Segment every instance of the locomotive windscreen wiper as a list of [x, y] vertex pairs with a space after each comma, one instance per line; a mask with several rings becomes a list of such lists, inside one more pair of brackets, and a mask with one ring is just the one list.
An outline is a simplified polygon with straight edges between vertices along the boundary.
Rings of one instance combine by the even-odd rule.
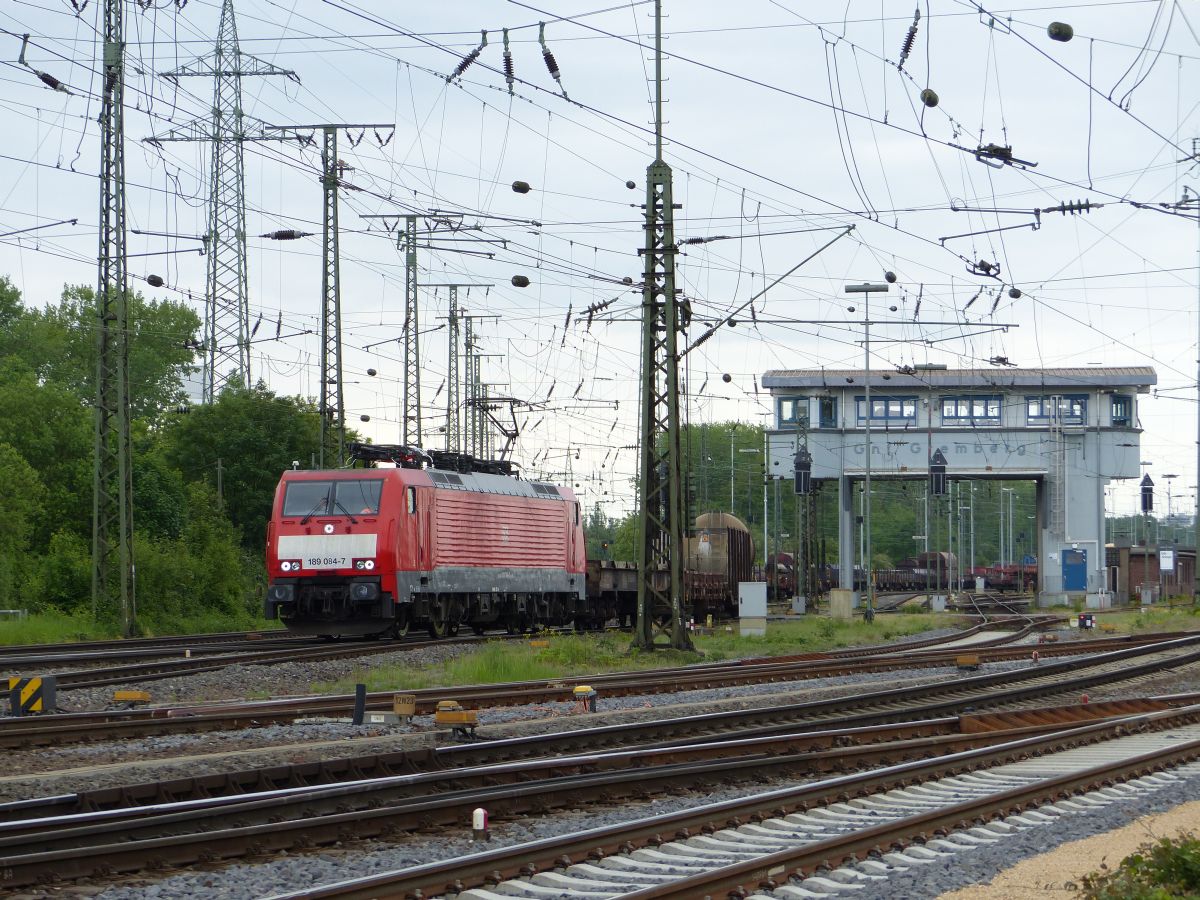
[[328, 499], [328, 494], [319, 500], [313, 507], [301, 520], [301, 524], [305, 524], [316, 514], [327, 505]]
[[353, 514], [341, 503], [340, 499], [335, 497], [334, 504], [335, 509], [341, 509], [347, 516], [353, 524], [357, 524], [357, 520]]

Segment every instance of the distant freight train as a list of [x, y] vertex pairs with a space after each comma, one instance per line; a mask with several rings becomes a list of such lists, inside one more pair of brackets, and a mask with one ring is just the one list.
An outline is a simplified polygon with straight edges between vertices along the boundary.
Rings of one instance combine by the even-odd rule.
[[[636, 572], [626, 564], [587, 563], [579, 503], [568, 488], [515, 478], [508, 463], [478, 461], [465, 456], [391, 445], [350, 444], [350, 456], [370, 468], [285, 472], [277, 489], [266, 541], [268, 584], [264, 614], [300, 634], [398, 637], [417, 627], [436, 637], [456, 634], [464, 623], [478, 633], [498, 627], [514, 632], [541, 626], [573, 625], [578, 629], [600, 628], [611, 619], [631, 621], [636, 612]], [[689, 539], [685, 599], [693, 616], [736, 614], [737, 581], [749, 580], [752, 551], [746, 527], [733, 516], [714, 514], [697, 519], [697, 533]]]

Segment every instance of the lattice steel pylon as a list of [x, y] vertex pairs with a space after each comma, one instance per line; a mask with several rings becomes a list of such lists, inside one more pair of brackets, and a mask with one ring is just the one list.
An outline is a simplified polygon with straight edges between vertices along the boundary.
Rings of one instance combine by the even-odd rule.
[[406, 214], [403, 218], [404, 230], [399, 239], [405, 254], [405, 308], [403, 338], [403, 361], [404, 373], [401, 417], [402, 425], [401, 444], [422, 446], [421, 425], [418, 281], [416, 245], [418, 216]]
[[685, 521], [680, 420], [679, 336], [682, 329], [681, 307], [675, 286], [675, 245], [673, 222], [672, 170], [663, 158], [662, 95], [662, 0], [655, 1], [655, 92], [656, 158], [647, 169], [643, 293], [639, 469], [638, 619], [633, 646], [646, 651], [655, 647], [655, 617], [662, 608], [670, 611], [670, 646], [676, 649], [692, 649], [692, 642], [683, 621], [683, 573]]
[[321, 426], [320, 467], [325, 468], [327, 455], [331, 456], [340, 468], [344, 460], [344, 401], [341, 330], [340, 265], [338, 213], [338, 188], [341, 174], [337, 154], [337, 126], [324, 126], [323, 131], [322, 158], [323, 211], [322, 304], [320, 343], [321, 390], [319, 408]]
[[105, 0], [103, 14], [103, 66], [102, 103], [99, 121], [101, 142], [98, 271], [96, 303], [97, 363], [93, 486], [92, 608], [94, 617], [107, 618], [116, 613], [124, 636], [131, 636], [136, 629], [136, 600], [134, 579], [129, 377], [128, 372], [128, 330], [123, 99], [124, 85], [123, 0]]
[[156, 142], [179, 140], [207, 140], [211, 142], [208, 224], [205, 236], [208, 258], [205, 299], [203, 385], [203, 402], [212, 403], [225, 383], [234, 376], [250, 384], [250, 324], [247, 271], [244, 147], [246, 141], [281, 140], [281, 135], [265, 133], [255, 122], [248, 130], [242, 107], [241, 78], [248, 76], [282, 75], [298, 80], [294, 71], [282, 69], [240, 51], [232, 0], [223, 0], [214, 52], [164, 74], [171, 78], [202, 76], [213, 78], [212, 120], [192, 123], [151, 139]]
[[462, 452], [459, 366], [460, 350], [460, 328], [458, 302], [458, 285], [449, 285], [448, 331], [448, 342], [446, 447], [448, 452]]

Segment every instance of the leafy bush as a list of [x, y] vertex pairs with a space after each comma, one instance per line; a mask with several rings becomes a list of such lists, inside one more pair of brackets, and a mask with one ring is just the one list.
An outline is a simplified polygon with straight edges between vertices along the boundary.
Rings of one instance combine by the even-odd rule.
[[1083, 880], [1083, 895], [1090, 900], [1166, 900], [1200, 895], [1200, 840], [1193, 834], [1187, 834], [1176, 840], [1161, 839], [1155, 843], [1147, 843], [1122, 861], [1117, 869], [1088, 875]]

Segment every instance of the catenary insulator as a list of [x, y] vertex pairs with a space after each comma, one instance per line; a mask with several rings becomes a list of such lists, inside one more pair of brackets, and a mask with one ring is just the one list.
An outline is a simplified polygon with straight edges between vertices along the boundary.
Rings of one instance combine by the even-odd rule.
[[481, 43], [459, 62], [455, 69], [446, 79], [447, 83], [460, 76], [464, 73], [466, 69], [476, 61], [482, 51], [487, 45], [487, 32], [485, 29], [482, 33]]
[[633, 285], [633, 280], [631, 276], [626, 276], [622, 278], [622, 284], [627, 285]]
[[367, 375], [373, 377], [377, 375], [377, 370], [373, 368], [367, 368]]
[[891, 271], [886, 271], [884, 277], [886, 282], [890, 284], [896, 283], [897, 277], [895, 273]]
[[284, 229], [259, 235], [260, 238], [276, 240], [295, 240], [310, 236], [313, 234], [293, 229]]
[[635, 189], [637, 185], [633, 180], [627, 180], [624, 185], [629, 189]]
[[66, 92], [66, 87], [54, 76], [44, 72], [38, 72], [38, 78], [49, 87], [57, 91]]
[[720, 377], [722, 377], [722, 381], [729, 384], [732, 380], [731, 374], [725, 373]]
[[503, 31], [503, 68], [509, 93], [513, 94], [513, 87], [515, 80], [513, 58], [510, 50], [508, 29], [506, 27]]
[[927, 88], [920, 93], [920, 99], [925, 106], [929, 108], [933, 108], [937, 107], [940, 101], [938, 94], [934, 90]]
[[1022, 295], [1022, 291], [1015, 287], [1011, 287], [1008, 292], [1008, 296], [1013, 299], [1019, 299]]
[[360, 417], [360, 421], [365, 422], [369, 422], [372, 418], [367, 414], [361, 414]]
[[530, 280], [527, 276], [521, 275], [514, 275], [511, 279], [511, 284], [516, 287], [522, 288], [530, 286]]
[[522, 194], [530, 193], [531, 187], [526, 181], [517, 180], [512, 183], [512, 190], [517, 193]]
[[164, 280], [160, 275], [153, 274], [146, 277], [146, 280], [149, 285], [153, 287], [162, 287], [164, 284]]
[[1053, 40], [1060, 42], [1068, 42], [1073, 38], [1074, 34], [1073, 27], [1067, 23], [1059, 22], [1052, 22], [1047, 29], [1048, 36]]

